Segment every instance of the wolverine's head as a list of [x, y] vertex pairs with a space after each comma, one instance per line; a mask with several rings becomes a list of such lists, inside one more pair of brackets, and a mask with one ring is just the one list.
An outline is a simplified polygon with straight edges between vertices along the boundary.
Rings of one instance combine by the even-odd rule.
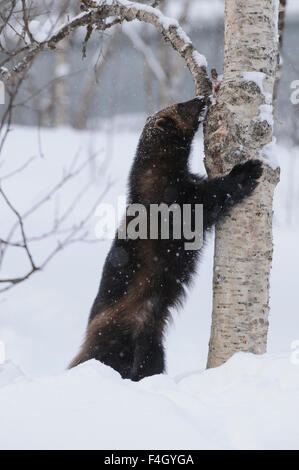
[[207, 107], [207, 103], [206, 99], [202, 97], [198, 97], [189, 101], [175, 104], [160, 111], [149, 117], [147, 120], [141, 136], [140, 143], [147, 148], [156, 152], [173, 153], [175, 149], [180, 149], [184, 148], [189, 149], [194, 135], [198, 128], [200, 123], [204, 118]]

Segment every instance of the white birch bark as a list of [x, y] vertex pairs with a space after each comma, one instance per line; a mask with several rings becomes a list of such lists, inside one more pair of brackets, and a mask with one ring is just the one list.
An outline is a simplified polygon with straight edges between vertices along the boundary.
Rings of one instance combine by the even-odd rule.
[[[278, 0], [226, 0], [225, 11], [225, 51], [223, 80], [214, 105], [210, 108], [205, 125], [205, 163], [209, 176], [218, 176], [226, 173], [236, 164], [251, 158], [259, 158], [266, 155], [265, 148], [272, 140], [272, 108], [278, 48], [277, 18], [278, 12]], [[268, 325], [269, 303], [269, 278], [272, 259], [272, 205], [274, 189], [279, 179], [279, 170], [265, 160], [263, 177], [254, 195], [240, 205], [216, 227], [215, 242], [213, 292], [213, 312], [208, 361], [207, 367], [215, 367], [222, 364], [237, 351], [245, 351], [258, 354], [266, 352]]]

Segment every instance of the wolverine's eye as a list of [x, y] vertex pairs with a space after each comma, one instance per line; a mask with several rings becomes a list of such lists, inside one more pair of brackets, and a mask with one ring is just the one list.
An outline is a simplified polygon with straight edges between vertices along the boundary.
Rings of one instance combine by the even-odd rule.
[[177, 127], [176, 126], [175, 120], [169, 117], [160, 117], [155, 123], [155, 127], [159, 128], [160, 130], [165, 131], [173, 130]]

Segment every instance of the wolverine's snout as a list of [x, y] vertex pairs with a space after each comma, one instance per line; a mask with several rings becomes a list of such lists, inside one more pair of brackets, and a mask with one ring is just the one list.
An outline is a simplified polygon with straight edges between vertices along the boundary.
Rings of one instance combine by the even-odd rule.
[[178, 103], [177, 108], [177, 110], [180, 116], [185, 120], [190, 120], [191, 117], [192, 121], [193, 121], [197, 122], [200, 116], [203, 112], [207, 105], [205, 98], [196, 98], [182, 103]]

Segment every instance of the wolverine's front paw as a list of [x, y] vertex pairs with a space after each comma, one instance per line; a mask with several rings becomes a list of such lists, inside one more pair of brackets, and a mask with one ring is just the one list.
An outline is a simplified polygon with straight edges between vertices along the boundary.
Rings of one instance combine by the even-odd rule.
[[229, 175], [233, 180], [235, 184], [237, 183], [241, 191], [243, 190], [246, 195], [249, 195], [255, 188], [258, 184], [258, 180], [261, 176], [263, 172], [262, 163], [260, 160], [250, 160], [245, 163], [236, 165], [232, 170]]

